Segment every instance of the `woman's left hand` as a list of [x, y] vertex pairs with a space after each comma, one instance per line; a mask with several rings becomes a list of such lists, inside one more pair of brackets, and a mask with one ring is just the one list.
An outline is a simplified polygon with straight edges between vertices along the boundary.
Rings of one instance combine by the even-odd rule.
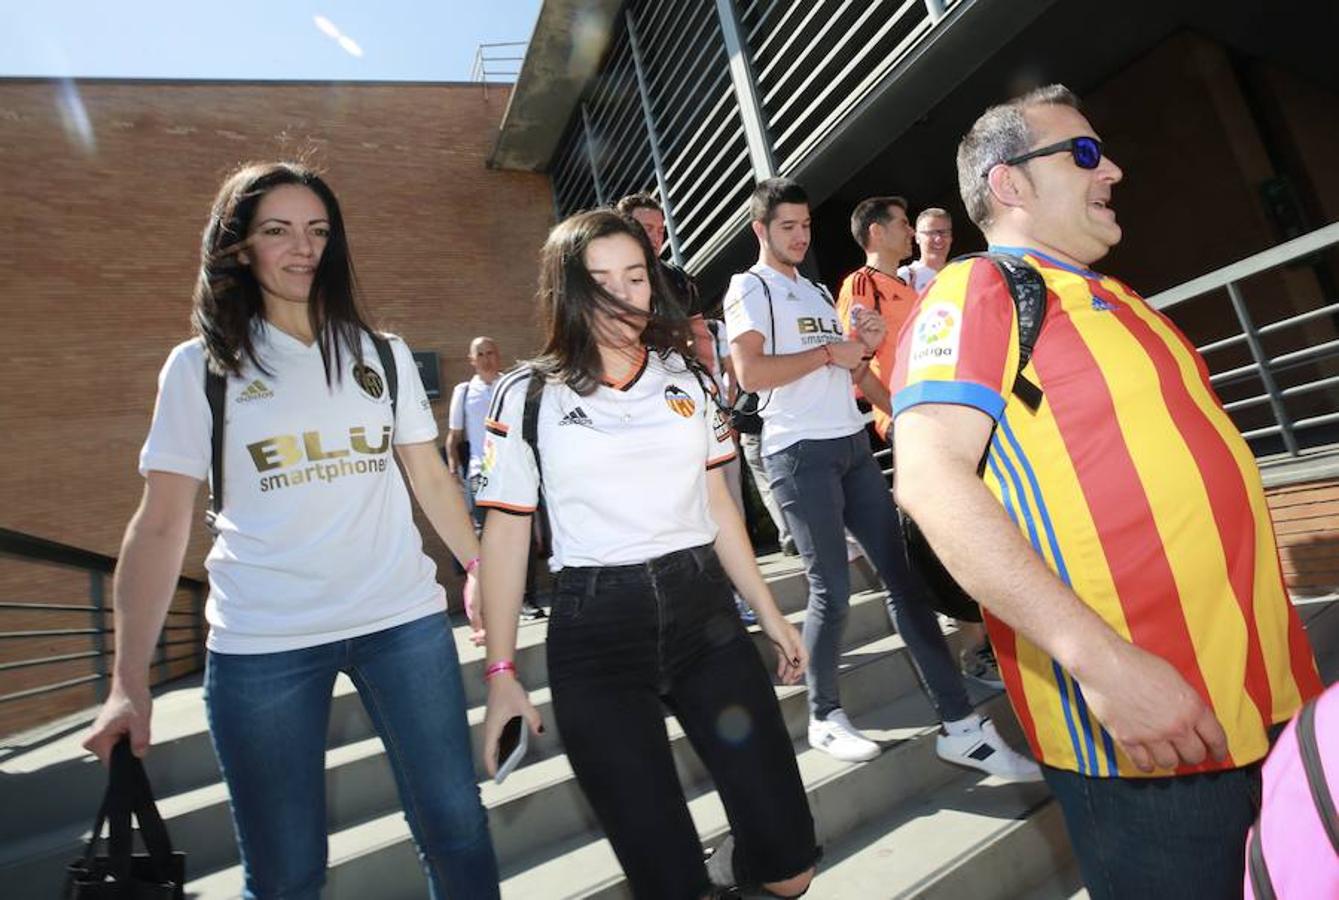
[[784, 684], [794, 684], [799, 682], [803, 676], [808, 664], [808, 654], [799, 631], [777, 610], [775, 613], [761, 620], [760, 626], [775, 648], [778, 657], [777, 676]]

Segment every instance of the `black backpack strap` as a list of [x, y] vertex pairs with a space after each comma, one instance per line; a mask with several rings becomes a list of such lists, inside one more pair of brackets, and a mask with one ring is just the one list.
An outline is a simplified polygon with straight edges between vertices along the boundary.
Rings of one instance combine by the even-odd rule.
[[216, 519], [221, 510], [223, 502], [224, 454], [224, 436], [226, 420], [225, 407], [227, 376], [213, 371], [206, 357], [204, 389], [211, 416], [211, 477], [209, 507], [205, 515], [206, 523], [211, 531], [216, 531]]
[[981, 258], [989, 260], [1001, 274], [1017, 310], [1019, 345], [1019, 361], [1012, 392], [1033, 412], [1039, 410], [1043, 397], [1042, 389], [1022, 374], [1029, 362], [1042, 327], [1046, 313], [1047, 289], [1043, 278], [1035, 269], [1019, 257], [1007, 254], [986, 252], [963, 255], [957, 259]]
[[386, 382], [386, 386], [389, 393], [392, 407], [393, 427], [398, 413], [398, 372], [392, 347], [388, 338], [372, 331], [370, 336], [376, 350]]
[[537, 498], [534, 521], [537, 531], [536, 538], [544, 553], [551, 553], [552, 541], [552, 528], [547, 512], [542, 465], [538, 441], [538, 421], [544, 390], [547, 380], [546, 376], [532, 368], [527, 386], [522, 415], [521, 434], [524, 441], [530, 448], [535, 463], [538, 482]]
[[1315, 729], [1316, 702], [1312, 701], [1303, 707], [1297, 718], [1297, 737], [1300, 755], [1314, 804], [1335, 853], [1339, 855], [1339, 818], [1323, 767]]
[[[776, 355], [776, 333], [775, 312], [772, 295], [765, 279], [758, 273], [750, 270], [747, 274], [757, 278], [762, 287], [768, 305], [769, 315], [771, 345], [771, 355]], [[769, 404], [774, 392], [773, 389], [768, 391], [766, 399], [760, 401], [751, 413], [757, 415]], [[754, 396], [758, 396], [755, 391]]]

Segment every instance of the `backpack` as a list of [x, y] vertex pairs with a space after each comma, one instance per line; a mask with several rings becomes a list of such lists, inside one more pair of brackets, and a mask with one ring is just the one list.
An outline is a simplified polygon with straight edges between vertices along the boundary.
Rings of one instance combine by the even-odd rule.
[[[1250, 900], [1272, 900], [1276, 898], [1331, 897], [1339, 895], [1339, 815], [1324, 763], [1329, 763], [1331, 775], [1339, 776], [1339, 693], [1333, 688], [1305, 705], [1280, 737], [1263, 767], [1263, 800], [1261, 813], [1247, 839], [1244, 896]], [[1320, 706], [1324, 705], [1324, 718], [1318, 730], [1317, 717]]]
[[[1030, 359], [1045, 317], [1047, 292], [1043, 278], [1035, 269], [1016, 256], [990, 252], [962, 255], [953, 261], [976, 258], [988, 259], [1001, 274], [1017, 310], [1019, 342], [1019, 362], [1012, 391], [1033, 413], [1039, 408], [1043, 397], [1041, 389], [1022, 374]], [[929, 598], [936, 611], [963, 621], [980, 622], [982, 617], [979, 605], [958, 584], [939, 559], [914, 521], [898, 507], [898, 515], [901, 524], [905, 553], [909, 567], [919, 575], [929, 594]], [[979, 477], [985, 470], [990, 444], [990, 439], [976, 470]], [[992, 428], [991, 439], [997, 426], [997, 422]]]
[[[217, 534], [216, 519], [222, 507], [224, 475], [224, 439], [226, 427], [225, 401], [228, 375], [214, 372], [206, 362], [205, 368], [204, 389], [211, 415], [211, 471], [209, 504], [205, 514], [206, 523], [212, 533]], [[392, 407], [392, 430], [398, 410], [398, 374], [389, 339], [374, 332], [369, 332], [385, 377]]]

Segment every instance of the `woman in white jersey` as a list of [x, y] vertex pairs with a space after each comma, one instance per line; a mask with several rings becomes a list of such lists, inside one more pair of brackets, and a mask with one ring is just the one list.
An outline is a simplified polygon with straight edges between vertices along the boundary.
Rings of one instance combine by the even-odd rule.
[[[103, 759], [125, 734], [137, 756], [148, 750], [150, 718], [149, 663], [185, 552], [198, 489], [213, 465], [214, 414], [206, 392], [222, 384], [222, 484], [214, 477], [216, 539], [206, 562], [210, 584], [205, 698], [212, 741], [228, 788], [248, 898], [318, 898], [326, 870], [325, 741], [335, 677], [348, 673], [385, 745], [433, 897], [497, 897], [499, 874], [474, 774], [458, 661], [433, 563], [424, 555], [392, 444], [426, 515], [457, 558], [477, 566], [477, 542], [461, 496], [436, 452], [436, 425], [410, 353], [399, 339], [375, 339], [357, 307], [354, 275], [338, 201], [322, 179], [300, 164], [270, 163], [244, 166], [223, 183], [204, 234], [192, 319], [198, 338], [175, 347], [162, 370], [153, 422], [139, 460], [147, 488], [126, 533], [115, 580], [116, 656], [112, 689], [85, 745]], [[381, 365], [389, 349], [395, 377]]]
[[[539, 297], [549, 336], [541, 359], [502, 378], [490, 409], [480, 505], [488, 508], [482, 577], [488, 652], [484, 764], [495, 771], [499, 736], [506, 721], [523, 715], [537, 734], [540, 721], [512, 665], [531, 516], [543, 500], [552, 529], [557, 586], [549, 622], [547, 655], [554, 713], [568, 758], [638, 898], [699, 898], [726, 882], [758, 886], [778, 896], [799, 896], [807, 889], [817, 854], [813, 826], [792, 747], [769, 677], [733, 606], [732, 581], [754, 610], [778, 657], [777, 675], [789, 684], [800, 678], [807, 660], [800, 636], [779, 612], [759, 572], [748, 538], [719, 466], [735, 456], [727, 424], [714, 403], [707, 374], [690, 369], [680, 351], [687, 325], [666, 298], [645, 233], [633, 220], [605, 210], [575, 215], [553, 229], [543, 250]], [[735, 834], [725, 851], [715, 854], [710, 878], [676, 772], [664, 720], [666, 707], [675, 714], [720, 791]], [[530, 445], [525, 422], [528, 395], [539, 402]]]

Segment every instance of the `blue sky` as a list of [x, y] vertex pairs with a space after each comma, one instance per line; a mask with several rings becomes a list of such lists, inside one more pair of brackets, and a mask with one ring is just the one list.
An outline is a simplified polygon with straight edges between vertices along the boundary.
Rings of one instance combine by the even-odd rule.
[[0, 77], [56, 77], [468, 81], [477, 45], [487, 42], [528, 41], [542, 0], [221, 0], [40, 0], [0, 0]]

